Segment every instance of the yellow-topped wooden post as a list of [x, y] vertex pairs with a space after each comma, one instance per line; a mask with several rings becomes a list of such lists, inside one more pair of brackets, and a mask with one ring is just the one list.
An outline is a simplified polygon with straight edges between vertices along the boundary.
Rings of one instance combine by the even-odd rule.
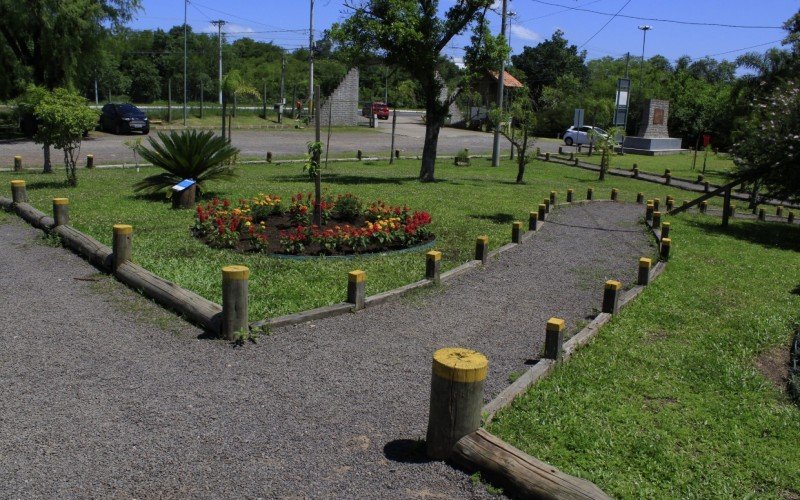
[[638, 167], [634, 166], [632, 170], [633, 175], [632, 173], [633, 178], [638, 178], [639, 174], [639, 170]]
[[240, 265], [230, 265], [222, 268], [222, 305], [223, 309], [222, 318], [221, 336], [228, 340], [244, 340], [249, 337], [249, 323], [248, 319], [249, 297], [249, 277], [250, 271], [248, 267]]
[[131, 259], [132, 249], [132, 236], [133, 228], [131, 225], [121, 224], [116, 224], [113, 226], [112, 259], [112, 266], [114, 271], [123, 263]]
[[555, 191], [551, 191], [549, 195], [549, 201], [550, 205], [555, 205], [557, 202], [557, 192]]
[[637, 284], [643, 286], [649, 285], [650, 271], [652, 263], [650, 258], [643, 257], [639, 259], [638, 270], [638, 277]]
[[602, 313], [617, 314], [619, 308], [618, 303], [621, 290], [621, 282], [614, 280], [605, 281], [602, 308]]
[[26, 184], [26, 180], [11, 180], [10, 182], [12, 194], [12, 201], [15, 203], [23, 203], [28, 201], [27, 195]]
[[14, 158], [13, 170], [14, 172], [18, 172], [22, 170], [22, 157], [18, 155], [17, 154]]
[[488, 360], [483, 354], [467, 348], [443, 348], [436, 351], [433, 356], [430, 401], [430, 409], [426, 440], [427, 456], [435, 460], [441, 460], [449, 458], [452, 449], [458, 440], [478, 429], [481, 422], [481, 411], [483, 404], [484, 382], [488, 372]]
[[766, 213], [765, 209], [761, 208], [760, 207], [758, 214], [758, 220], [761, 221], [765, 221], [766, 219]]
[[795, 218], [795, 214], [794, 211], [790, 211], [788, 212], [787, 221], [789, 224], [793, 223]]
[[546, 332], [544, 356], [545, 359], [561, 360], [562, 356], [563, 338], [563, 331], [565, 326], [565, 322], [563, 319], [552, 317], [547, 321], [546, 328]]
[[638, 204], [642, 204], [644, 201], [644, 195], [642, 192], [638, 192], [637, 194], [636, 203]]
[[546, 208], [546, 213], [549, 214], [551, 210], [551, 205], [550, 200], [549, 198], [545, 198], [544, 200], [543, 198], [542, 204], [544, 204]]
[[617, 201], [618, 199], [618, 190], [617, 188], [613, 188], [611, 192], [611, 198], [610, 196], [611, 201]]
[[700, 213], [706, 213], [708, 205], [708, 202], [706, 201], [702, 201], [699, 205], [699, 209]]
[[660, 256], [661, 260], [665, 261], [669, 260], [670, 249], [671, 245], [671, 238], [662, 238], [660, 248]]
[[591, 187], [587, 189], [587, 193], [586, 198], [588, 200], [592, 200], [593, 198], [593, 187], [592, 189]]
[[667, 185], [671, 185], [671, 183], [672, 177], [670, 173], [666, 173], [664, 177], [666, 186]]
[[660, 209], [660, 198], [654, 198], [653, 201], [654, 210], [657, 211]]
[[94, 164], [94, 155], [90, 154], [86, 156], [86, 168], [89, 169], [93, 169], [95, 165]]
[[665, 238], [669, 237], [671, 226], [672, 225], [668, 222], [663, 222], [661, 225], [661, 238]]
[[776, 209], [776, 216], [781, 217], [783, 216], [783, 206], [777, 206]]
[[648, 222], [652, 221], [653, 217], [654, 209], [654, 205], [652, 201], [653, 200], [647, 200], [646, 208], [645, 219]]
[[56, 226], [65, 225], [69, 224], [69, 202], [68, 198], [53, 198], [52, 203], [53, 207], [53, 211], [54, 225]]
[[538, 220], [544, 222], [546, 218], [546, 212], [547, 212], [545, 204], [539, 204], [538, 207]]
[[671, 197], [667, 197], [666, 202], [666, 209], [668, 212], [672, 210], [674, 207], [674, 199]]
[[365, 296], [366, 274], [363, 270], [356, 270], [348, 272], [347, 302], [355, 305], [351, 310], [356, 311], [365, 308]]
[[568, 203], [572, 203], [573, 201], [573, 189], [568, 189], [567, 192], [567, 196], [566, 200]]
[[521, 243], [522, 227], [522, 221], [514, 221], [512, 224], [512, 243]]
[[652, 215], [652, 225], [653, 229], [660, 229], [661, 223], [661, 212], [659, 211], [654, 211]]
[[426, 278], [432, 280], [438, 284], [440, 280], [441, 256], [441, 251], [431, 250], [426, 253]]
[[488, 261], [488, 245], [489, 237], [484, 235], [476, 238], [475, 255], [475, 260], [480, 260], [484, 264]]
[[538, 230], [538, 213], [536, 212], [530, 212], [529, 215], [529, 224], [528, 226], [530, 231], [534, 231]]

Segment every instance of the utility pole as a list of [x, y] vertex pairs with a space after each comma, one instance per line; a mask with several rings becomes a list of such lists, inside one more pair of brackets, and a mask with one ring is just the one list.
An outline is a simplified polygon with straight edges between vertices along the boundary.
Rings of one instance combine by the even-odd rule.
[[385, 86], [384, 99], [384, 103], [388, 105], [388, 69], [385, 68]]
[[222, 26], [227, 22], [223, 20], [217, 20], [211, 22], [218, 27], [218, 65], [219, 69], [218, 73], [219, 77], [219, 104], [222, 105], [223, 98], [222, 83], [222, 37], [221, 39]]
[[187, 123], [187, 104], [188, 84], [187, 67], [188, 69], [187, 56], [187, 38], [188, 26], [187, 22], [188, 16], [188, 4], [189, 0], [185, 0], [184, 5], [184, 72], [183, 105], [183, 126], [185, 127]]
[[640, 65], [640, 86], [641, 90], [642, 98], [644, 98], [644, 90], [643, 69], [644, 59], [646, 38], [646, 34], [648, 30], [652, 29], [652, 26], [646, 25], [641, 25], [637, 28], [643, 31], [643, 36], [642, 55]]
[[[500, 63], [498, 77], [497, 104], [498, 110], [502, 113], [503, 106], [504, 84], [505, 60], [504, 57]], [[493, 148], [492, 161], [492, 167], [498, 167], [500, 162], [500, 123], [499, 119], [495, 125]], [[508, 0], [503, 0], [502, 8], [501, 27], [501, 35], [505, 40], [507, 12], [507, 6]]]
[[278, 109], [278, 123], [282, 124], [283, 107], [285, 104], [285, 76], [286, 64], [285, 51], [282, 55], [281, 66], [280, 92], [280, 94]]
[[310, 0], [310, 17], [309, 40], [309, 96], [308, 100], [309, 104], [309, 119], [311, 114], [311, 110], [314, 102], [314, 29], [313, 24], [314, 4], [314, 0]]

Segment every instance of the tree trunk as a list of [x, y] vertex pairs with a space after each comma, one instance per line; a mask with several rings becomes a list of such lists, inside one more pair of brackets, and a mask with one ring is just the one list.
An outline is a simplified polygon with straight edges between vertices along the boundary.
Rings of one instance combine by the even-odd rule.
[[697, 157], [697, 152], [699, 145], [700, 139], [700, 135], [698, 134], [695, 145], [693, 158], [692, 165], [692, 170], [695, 170]]
[[600, 167], [600, 171], [599, 180], [604, 182], [607, 165], [607, 159], [608, 157], [607, 148], [602, 149]]
[[53, 173], [52, 167], [51, 160], [51, 148], [50, 144], [43, 144], [43, 155], [44, 159], [43, 164], [43, 173]]
[[[523, 132], [523, 139], [522, 146], [518, 150], [518, 172], [516, 180], [516, 183], [523, 183], [523, 178], [527, 161], [527, 149], [528, 133], [526, 128]], [[515, 145], [513, 142], [512, 144], [514, 147]]]
[[64, 162], [66, 170], [67, 176], [67, 182], [69, 186], [73, 187], [77, 187], [77, 180], [75, 170], [75, 163], [71, 160], [71, 156], [66, 147], [64, 150]]
[[438, 117], [431, 114], [430, 105], [427, 114], [425, 136], [419, 180], [426, 182], [430, 182], [435, 180], [434, 174], [438, 143], [438, 139], [439, 133], [444, 121], [444, 117]]

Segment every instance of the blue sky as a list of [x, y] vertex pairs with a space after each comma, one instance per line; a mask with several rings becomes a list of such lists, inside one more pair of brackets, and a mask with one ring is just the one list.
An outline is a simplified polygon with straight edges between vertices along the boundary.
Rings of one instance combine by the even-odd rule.
[[[698, 59], [706, 55], [730, 60], [747, 51], [762, 52], [772, 46], [779, 46], [785, 32], [777, 28], [799, 9], [797, 0], [509, 0], [509, 10], [514, 13], [509, 27], [513, 53], [519, 53], [525, 45], [532, 46], [549, 37], [557, 29], [563, 30], [568, 40], [587, 51], [589, 59], [611, 56], [622, 56], [629, 51], [633, 57], [641, 57], [643, 32], [636, 27], [643, 25], [653, 26], [646, 34], [645, 58], [659, 53], [672, 61], [683, 55]], [[233, 36], [247, 36], [256, 40], [271, 41], [292, 50], [308, 44], [310, 0], [189, 0], [188, 23], [197, 31], [217, 31], [208, 21], [215, 19], [227, 20], [226, 30]], [[183, 23], [184, 0], [143, 0], [144, 8], [130, 26], [134, 28], [166, 28]], [[343, 0], [315, 0], [315, 31], [320, 32], [348, 14]], [[469, 38], [466, 34], [447, 46], [446, 53], [458, 61]], [[490, 14], [493, 28], [499, 32], [499, 14]], [[454, 0], [440, 0], [440, 8], [447, 8]], [[710, 24], [729, 25], [733, 27], [715, 26]]]

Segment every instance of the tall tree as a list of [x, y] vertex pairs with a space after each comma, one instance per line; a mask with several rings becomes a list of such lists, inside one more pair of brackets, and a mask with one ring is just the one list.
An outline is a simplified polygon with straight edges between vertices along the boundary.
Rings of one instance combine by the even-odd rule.
[[369, 53], [382, 55], [388, 63], [406, 70], [419, 83], [426, 112], [426, 130], [419, 179], [425, 181], [433, 181], [439, 132], [445, 121], [451, 104], [457, 99], [458, 91], [450, 92], [438, 71], [443, 65], [442, 51], [455, 36], [463, 32], [491, 6], [493, 0], [458, 0], [439, 18], [439, 0], [363, 0], [356, 4], [345, 3], [354, 12], [349, 19], [331, 28], [332, 37], [346, 50], [353, 54], [362, 56]]
[[525, 82], [530, 90], [532, 99], [537, 103], [545, 86], [555, 86], [560, 76], [572, 76], [582, 83], [587, 80], [589, 73], [585, 65], [586, 51], [579, 52], [577, 46], [569, 44], [561, 30], [556, 30], [549, 40], [545, 40], [534, 47], [525, 46], [521, 53], [511, 57], [513, 66], [525, 74]]

